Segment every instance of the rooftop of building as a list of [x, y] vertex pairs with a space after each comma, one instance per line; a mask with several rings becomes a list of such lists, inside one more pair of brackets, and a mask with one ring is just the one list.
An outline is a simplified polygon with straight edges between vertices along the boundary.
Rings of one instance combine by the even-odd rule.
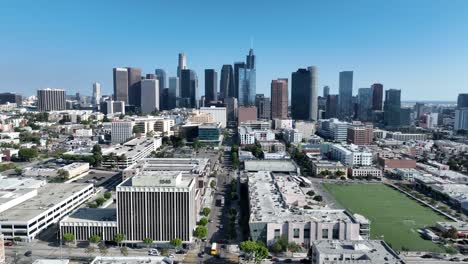
[[446, 229], [455, 228], [457, 231], [462, 232], [468, 232], [468, 224], [467, 222], [459, 221], [457, 222], [437, 222], [438, 225], [443, 227]]
[[404, 263], [393, 250], [382, 241], [378, 240], [343, 241], [333, 240], [321, 240], [319, 241], [314, 241], [313, 246], [320, 254], [331, 255], [338, 255], [339, 258], [342, 254], [346, 258], [350, 258], [351, 256], [355, 259], [348, 259], [340, 261], [331, 259], [329, 260], [324, 260], [323, 264], [339, 263], [360, 264], [358, 263], [373, 264], [402, 264]]
[[1, 176], [0, 174], [0, 190], [7, 191], [18, 189], [34, 188], [38, 188], [45, 185], [47, 181], [43, 180], [38, 180], [34, 178], [16, 177], [11, 177]]
[[320, 159], [316, 160], [313, 160], [312, 162], [314, 166], [322, 168], [325, 167], [344, 167], [344, 166], [341, 162], [337, 161], [328, 160], [324, 159]]
[[468, 200], [468, 186], [464, 184], [435, 184], [431, 186], [433, 187], [432, 188], [446, 194], [451, 197], [451, 198], [459, 201], [463, 201]]
[[184, 173], [193, 173], [198, 174], [204, 171], [209, 162], [209, 158], [146, 158], [141, 160], [136, 164], [128, 168], [128, 170], [136, 169], [140, 171], [181, 171]]
[[199, 129], [220, 129], [221, 125], [222, 124], [218, 122], [216, 123], [204, 123], [200, 125], [199, 124]]
[[122, 187], [165, 187], [186, 188], [190, 188], [194, 181], [194, 177], [183, 177], [181, 171], [155, 171], [145, 170], [134, 176], [128, 179], [120, 184], [117, 188]]
[[116, 221], [116, 208], [80, 208], [73, 213], [62, 220], [61, 222], [91, 222]]
[[25, 201], [3, 212], [0, 217], [0, 221], [28, 221], [40, 214], [57, 205], [75, 193], [82, 191], [84, 189], [92, 187], [92, 184], [72, 183], [49, 183], [37, 189], [37, 195], [33, 198]]
[[124, 143], [125, 144], [119, 145], [112, 145], [108, 147], [104, 148], [102, 148], [102, 154], [105, 155], [110, 155], [108, 154], [113, 153], [117, 156], [126, 155], [124, 156], [130, 157], [135, 155], [142, 151], [144, 149], [148, 147], [152, 144], [154, 144], [154, 138], [144, 137], [140, 137], [142, 138], [136, 138]]
[[62, 260], [56, 259], [37, 259], [31, 264], [67, 264], [71, 262], [67, 259], [60, 259]]
[[127, 257], [108, 257], [98, 256], [89, 264], [172, 264], [173, 260], [168, 257], [160, 256], [149, 256], [139, 257], [135, 256]]
[[297, 206], [304, 194], [299, 188], [297, 182], [294, 181], [291, 176], [283, 175], [276, 175], [276, 178], [270, 171], [261, 171], [254, 173], [248, 173], [249, 200], [251, 209], [250, 222], [257, 222], [280, 223], [287, 221], [291, 223], [298, 222], [308, 222], [312, 221], [321, 222], [355, 222], [355, 219], [344, 210], [325, 210], [305, 209]]
[[246, 171], [264, 171], [283, 172], [287, 172], [296, 173], [298, 168], [298, 166], [291, 160], [249, 160], [244, 162], [244, 167]]

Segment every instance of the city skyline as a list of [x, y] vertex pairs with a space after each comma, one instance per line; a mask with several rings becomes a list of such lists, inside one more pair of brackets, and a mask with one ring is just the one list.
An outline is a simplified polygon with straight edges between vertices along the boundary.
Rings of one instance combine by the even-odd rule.
[[[145, 34], [154, 24], [160, 23], [178, 11], [197, 28], [208, 22], [219, 21], [221, 7], [209, 6], [213, 17], [196, 20], [192, 11], [208, 12], [202, 10], [209, 4], [177, 3], [169, 5], [144, 1], [145, 8], [123, 4], [110, 6], [105, 3], [86, 3], [74, 4], [58, 2], [41, 15], [42, 24], [30, 19], [42, 5], [31, 3], [26, 10], [18, 3], [1, 4], [0, 22], [9, 28], [0, 28], [6, 40], [0, 44], [0, 54], [4, 59], [0, 64], [0, 91], [17, 91], [25, 95], [33, 95], [35, 90], [49, 87], [66, 89], [67, 93], [91, 94], [93, 81], [101, 82], [103, 94], [110, 94], [113, 88], [111, 69], [117, 67], [134, 67], [142, 69], [142, 74], [153, 73], [156, 68], [166, 70], [168, 78], [176, 75], [178, 53], [186, 53], [187, 67], [203, 77], [204, 69], [214, 69], [220, 74], [222, 65], [242, 61], [249, 48], [253, 46], [257, 58], [257, 93], [269, 94], [270, 81], [290, 74], [298, 68], [316, 64], [320, 72], [317, 87], [330, 86], [330, 94], [338, 94], [338, 72], [343, 71], [354, 71], [353, 95], [357, 95], [357, 87], [368, 87], [374, 83], [382, 83], [386, 89], [401, 89], [403, 100], [456, 100], [456, 95], [463, 92], [468, 83], [464, 78], [462, 69], [466, 68], [468, 54], [463, 49], [468, 40], [462, 33], [465, 19], [463, 15], [468, 3], [454, 0], [452, 5], [435, 2], [427, 6], [425, 1], [398, 1], [390, 3], [363, 1], [359, 3], [334, 2], [325, 4], [303, 2], [295, 6], [284, 6], [275, 1], [265, 8], [257, 4], [249, 5], [249, 12], [240, 12], [245, 5], [236, 5], [235, 10], [221, 16], [230, 21], [225, 24], [226, 30], [212, 35], [196, 30], [181, 37], [177, 36], [184, 23], [168, 20], [165, 28], [158, 30], [158, 37], [152, 37]], [[317, 34], [304, 34], [306, 13], [311, 8], [320, 9], [315, 19], [322, 21], [323, 29], [317, 26], [311, 27]], [[267, 15], [283, 8], [298, 15], [281, 22], [276, 21]], [[234, 19], [233, 15], [241, 13], [248, 18], [254, 19], [247, 31], [233, 30], [247, 23]], [[137, 8], [139, 15], [138, 20], [131, 16], [126, 20], [116, 15], [127, 9], [133, 10]], [[151, 16], [149, 11], [153, 5], [165, 11], [162, 16]], [[125, 29], [132, 28], [132, 33], [142, 38], [125, 38], [125, 30], [119, 32], [118, 28]], [[295, 41], [277, 41], [277, 29], [284, 31], [284, 36]], [[34, 68], [27, 79], [21, 77], [28, 68]], [[200, 78], [198, 87], [204, 87], [204, 78]], [[344, 16], [327, 16], [331, 11]], [[172, 41], [155, 41], [160, 37]], [[424, 98], [419, 94], [424, 89]], [[442, 87], [445, 93], [438, 93]], [[384, 8], [386, 12], [376, 12]], [[376, 25], [368, 25], [371, 20]]]

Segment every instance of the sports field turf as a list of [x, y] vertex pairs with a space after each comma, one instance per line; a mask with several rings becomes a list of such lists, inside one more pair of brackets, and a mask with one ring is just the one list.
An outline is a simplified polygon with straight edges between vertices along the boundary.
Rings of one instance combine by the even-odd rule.
[[338, 203], [351, 212], [361, 214], [371, 220], [371, 238], [376, 239], [383, 239], [395, 249], [400, 250], [404, 248], [410, 251], [430, 251], [443, 252], [444, 248], [430, 241], [422, 239], [417, 231], [420, 228], [426, 226], [434, 226], [435, 222], [440, 221], [449, 221], [445, 217], [440, 215], [428, 208], [423, 206], [401, 193], [383, 184], [324, 184], [325, 189], [329, 191], [334, 197]]

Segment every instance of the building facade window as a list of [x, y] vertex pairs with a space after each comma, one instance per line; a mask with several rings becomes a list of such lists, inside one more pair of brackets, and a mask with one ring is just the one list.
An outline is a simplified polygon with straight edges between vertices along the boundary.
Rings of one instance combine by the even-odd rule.
[[299, 238], [300, 236], [300, 229], [298, 228], [294, 228], [293, 231], [293, 237], [295, 238]]
[[322, 239], [328, 239], [329, 238], [328, 233], [329, 230], [327, 229], [322, 229]]
[[304, 239], [310, 239], [310, 229], [306, 228], [305, 230], [304, 228]]
[[274, 232], [274, 238], [276, 239], [280, 238], [281, 235], [280, 230], [281, 229], [275, 229]]

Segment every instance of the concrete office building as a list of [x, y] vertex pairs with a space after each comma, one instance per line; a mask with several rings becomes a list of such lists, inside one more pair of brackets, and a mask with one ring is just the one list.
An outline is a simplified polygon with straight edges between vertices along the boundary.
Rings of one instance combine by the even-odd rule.
[[257, 120], [257, 110], [255, 106], [242, 106], [240, 107], [239, 107], [237, 112], [238, 120], [238, 124], [241, 124], [242, 122], [255, 121]]
[[128, 67], [127, 69], [128, 77], [128, 104], [137, 107], [141, 107], [141, 69], [139, 68]]
[[283, 130], [283, 137], [286, 142], [290, 143], [297, 144], [302, 142], [302, 133], [301, 133], [296, 129], [287, 129]]
[[179, 77], [169, 77], [169, 89], [168, 108], [171, 109], [178, 107], [177, 100], [180, 96], [180, 82]]
[[220, 98], [218, 99], [224, 99], [229, 97], [233, 97], [235, 96], [234, 89], [234, 78], [233, 69], [232, 65], [228, 64], [224, 64], [226, 65], [223, 65], [221, 70], [220, 87]]
[[133, 137], [133, 130], [134, 122], [132, 121], [125, 121], [117, 120], [112, 122], [111, 129], [111, 138], [112, 144], [117, 144], [125, 142], [132, 137]]
[[233, 97], [227, 97], [229, 98], [225, 98], [224, 101], [226, 105], [227, 111], [227, 119], [231, 124], [235, 124], [237, 122], [238, 112], [238, 106], [237, 99]]
[[117, 101], [122, 101], [126, 104], [130, 103], [129, 102], [128, 100], [129, 94], [128, 96], [129, 91], [128, 82], [129, 84], [128, 77], [128, 70], [125, 68], [114, 68], [113, 71], [113, 86], [114, 100]]
[[62, 110], [66, 110], [66, 95], [65, 90], [61, 89], [53, 89], [48, 88], [44, 89], [41, 89], [37, 91], [37, 107], [38, 111], [43, 112]]
[[125, 102], [123, 101], [115, 101], [109, 100], [111, 101], [107, 101], [103, 102], [101, 109], [101, 113], [102, 112], [105, 114], [113, 114], [118, 113], [126, 115], [125, 114]]
[[353, 97], [353, 71], [343, 71], [339, 73], [339, 110], [338, 117], [343, 118], [348, 118], [352, 117], [354, 111], [353, 110], [352, 95]]
[[102, 148], [102, 166], [107, 168], [111, 168], [124, 169], [129, 167], [135, 164], [139, 161], [150, 156], [152, 152], [157, 150], [162, 144], [162, 138], [154, 138], [143, 137], [139, 138], [136, 138], [124, 143], [121, 145], [114, 145], [108, 148]]
[[0, 104], [13, 103], [15, 103], [17, 106], [22, 105], [22, 96], [19, 94], [14, 93], [10, 93], [6, 92], [8, 93], [0, 93]]
[[383, 85], [379, 83], [375, 83], [371, 85], [372, 95], [372, 110], [378, 111], [382, 111], [383, 109]]
[[327, 138], [333, 139], [335, 141], [340, 142], [347, 141], [347, 138], [348, 128], [350, 125], [350, 123], [340, 121], [337, 119], [333, 118], [331, 119], [327, 119], [319, 120], [318, 125], [319, 129], [319, 133], [323, 136]]
[[272, 80], [271, 85], [271, 119], [287, 119], [288, 115], [288, 78], [281, 78], [283, 79]]
[[274, 241], [283, 236], [286, 236], [289, 242], [293, 242], [304, 245], [307, 248], [313, 241], [322, 240], [360, 240], [369, 236], [369, 221], [363, 217], [358, 215], [352, 215], [343, 210], [336, 210], [302, 209], [307, 204], [306, 195], [299, 186], [294, 176], [289, 176], [282, 174], [277, 174], [267, 171], [258, 171], [257, 173], [248, 173], [248, 187], [250, 207], [249, 229], [253, 241], [262, 241], [268, 246], [274, 243]]
[[141, 112], [144, 114], [149, 114], [155, 111], [159, 111], [160, 109], [160, 98], [159, 94], [160, 90], [159, 88], [160, 82], [156, 79], [146, 79], [141, 81]]
[[318, 103], [317, 99], [318, 95], [317, 86], [317, 67], [312, 66], [305, 69], [299, 69], [295, 72], [292, 73], [291, 82], [292, 80], [291, 89], [291, 115], [293, 119], [298, 120], [317, 120], [318, 116]]
[[306, 139], [307, 140], [314, 136], [316, 131], [316, 124], [315, 122], [303, 121], [296, 121], [294, 125], [295, 129], [302, 134], [302, 138]]
[[98, 105], [100, 104], [101, 96], [101, 84], [98, 82], [94, 82], [93, 85], [93, 89], [92, 104], [94, 105]]
[[245, 68], [246, 66], [245, 62], [235, 62], [234, 65], [234, 91], [232, 95], [232, 97], [234, 97], [238, 99], [239, 102], [239, 74], [240, 70]]
[[257, 115], [259, 119], [263, 119], [270, 120], [271, 118], [271, 105], [272, 107], [271, 101], [269, 97], [265, 97], [264, 94], [257, 94], [255, 98], [255, 105], [257, 108]]
[[371, 125], [361, 125], [359, 126], [352, 126], [348, 127], [347, 135], [347, 139], [348, 143], [354, 144], [357, 145], [368, 145], [372, 144], [373, 140], [373, 126]]
[[196, 73], [192, 70], [186, 69], [181, 70], [180, 85], [180, 92], [181, 90], [180, 96], [183, 102], [179, 107], [197, 108], [198, 104], [198, 79]]
[[248, 145], [255, 144], [255, 140], [262, 141], [271, 141], [275, 139], [275, 134], [270, 130], [259, 130], [255, 129], [255, 130], [250, 127], [243, 126], [239, 126], [238, 129], [238, 133], [241, 146], [242, 145]]
[[217, 72], [213, 69], [205, 69], [205, 104], [212, 101], [217, 101], [218, 99], [218, 76]]
[[221, 128], [225, 128], [227, 124], [227, 118], [226, 107], [218, 107], [213, 106], [209, 107], [201, 107], [200, 109], [200, 113], [207, 113], [212, 115], [212, 122], [219, 123], [220, 123], [221, 127]]
[[182, 177], [182, 172], [168, 171], [170, 172], [156, 171], [148, 171], [144, 170], [139, 174], [126, 180], [116, 188], [117, 202], [117, 222], [119, 232], [125, 234], [125, 242], [140, 242], [148, 237], [157, 242], [168, 242], [175, 238], [179, 238], [183, 241], [188, 242], [192, 241], [193, 231], [196, 225], [196, 218], [195, 191], [196, 181], [194, 178]]
[[0, 182], [0, 192], [4, 193], [1, 203], [0, 212], [0, 231], [4, 236], [5, 239], [12, 240], [18, 236], [23, 242], [31, 242], [41, 232], [78, 207], [89, 199], [94, 193], [94, 188], [92, 184], [70, 183], [65, 184], [61, 183], [38, 183], [39, 181], [26, 178], [3, 178]]
[[337, 160], [348, 166], [372, 166], [373, 157], [372, 153], [367, 149], [353, 145], [343, 145], [333, 144], [330, 150], [331, 156], [333, 160]]

